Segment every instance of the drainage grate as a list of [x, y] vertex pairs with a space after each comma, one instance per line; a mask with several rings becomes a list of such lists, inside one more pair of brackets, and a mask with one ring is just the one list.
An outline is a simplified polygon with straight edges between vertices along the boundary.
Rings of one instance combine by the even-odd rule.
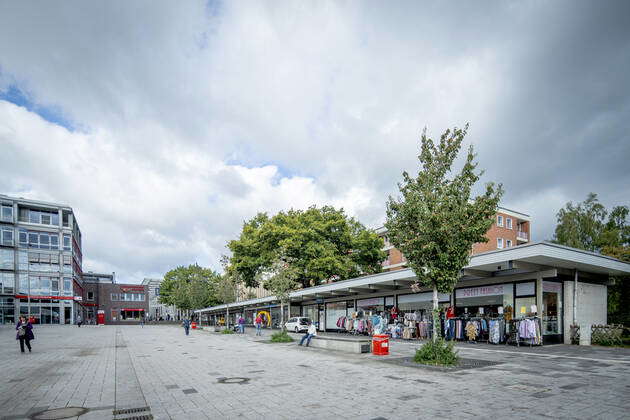
[[148, 414], [146, 415], [134, 416], [130, 417], [126, 417], [123, 419], [120, 420], [153, 420], [154, 418], [152, 414]]
[[188, 389], [185, 389], [181, 391], [185, 394], [191, 394], [199, 392], [196, 389], [192, 388]]
[[145, 411], [150, 411], [150, 407], [140, 407], [142, 408], [137, 408], [123, 409], [113, 410], [113, 415], [128, 414], [137, 413]]

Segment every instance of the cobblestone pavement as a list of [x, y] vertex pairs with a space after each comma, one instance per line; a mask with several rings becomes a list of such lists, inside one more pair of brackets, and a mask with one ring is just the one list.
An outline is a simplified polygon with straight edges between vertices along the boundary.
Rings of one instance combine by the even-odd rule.
[[[66, 407], [84, 407], [90, 410], [79, 419], [120, 419], [151, 414], [157, 419], [257, 418], [342, 418], [373, 419], [506, 417], [511, 418], [630, 418], [630, 350], [591, 348], [557, 345], [538, 348], [479, 345], [459, 345], [461, 357], [500, 363], [479, 368], [446, 372], [387, 363], [412, 355], [417, 343], [393, 342], [391, 356], [354, 355], [299, 347], [295, 344], [271, 344], [251, 335], [223, 335], [207, 331], [193, 331], [187, 338], [182, 329], [174, 326], [83, 326], [36, 326], [32, 353], [21, 354], [12, 328], [0, 328], [2, 347], [0, 354], [0, 417], [7, 420], [28, 418], [43, 410]], [[135, 413], [114, 415], [114, 410], [143, 409]]]

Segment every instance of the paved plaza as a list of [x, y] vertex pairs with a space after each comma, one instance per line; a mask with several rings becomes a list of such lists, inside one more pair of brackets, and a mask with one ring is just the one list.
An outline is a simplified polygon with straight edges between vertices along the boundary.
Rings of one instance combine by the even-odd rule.
[[148, 325], [143, 328], [139, 326], [56, 326], [36, 327], [32, 353], [20, 354], [13, 328], [0, 328], [2, 377], [0, 381], [0, 418], [5, 419], [37, 418], [36, 412], [65, 407], [82, 407], [88, 409], [79, 419], [148, 419], [150, 414], [157, 419], [269, 418], [274, 419], [333, 418], [368, 419], [447, 418], [630, 418], [630, 350], [610, 349], [559, 345], [534, 348], [464, 344], [459, 346], [460, 356], [481, 362], [482, 367], [444, 372], [425, 368], [407, 367], [393, 362], [412, 355], [418, 343], [393, 342], [391, 356], [356, 355], [299, 347], [295, 344], [271, 344], [249, 332], [245, 335], [223, 335], [207, 331], [192, 331], [188, 338], [181, 327]]

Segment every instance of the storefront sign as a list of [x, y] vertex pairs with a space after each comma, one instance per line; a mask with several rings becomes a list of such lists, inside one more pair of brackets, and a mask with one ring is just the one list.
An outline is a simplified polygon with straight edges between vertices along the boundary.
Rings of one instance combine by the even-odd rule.
[[30, 298], [31, 299], [45, 299], [64, 300], [73, 300], [73, 296], [53, 296], [33, 295], [14, 295], [15, 298], [24, 299]]
[[82, 300], [82, 296], [74, 296], [74, 300], [77, 301], [81, 302]]
[[144, 286], [125, 286], [120, 288], [120, 290], [123, 292], [135, 292], [140, 291], [140, 292], [144, 291]]
[[[428, 302], [432, 301], [433, 297], [432, 292], [425, 292], [427, 293], [422, 293], [402, 295], [398, 295], [398, 303], [400, 304], [404, 303], [421, 302]], [[439, 302], [450, 302], [450, 294], [439, 293], [438, 298]]]
[[460, 299], [463, 298], [467, 298], [483, 296], [489, 296], [504, 295], [504, 284], [499, 285], [485, 286], [472, 288], [460, 289], [456, 289], [456, 298]]
[[367, 299], [359, 300], [357, 302], [357, 306], [360, 307], [372, 306], [383, 305], [383, 298], [369, 298], [371, 299]]

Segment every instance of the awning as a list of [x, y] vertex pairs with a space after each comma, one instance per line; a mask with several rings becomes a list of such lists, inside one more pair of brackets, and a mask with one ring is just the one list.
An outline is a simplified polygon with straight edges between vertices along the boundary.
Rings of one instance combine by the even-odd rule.
[[145, 311], [145, 309], [139, 308], [125, 308], [120, 310], [124, 311]]

